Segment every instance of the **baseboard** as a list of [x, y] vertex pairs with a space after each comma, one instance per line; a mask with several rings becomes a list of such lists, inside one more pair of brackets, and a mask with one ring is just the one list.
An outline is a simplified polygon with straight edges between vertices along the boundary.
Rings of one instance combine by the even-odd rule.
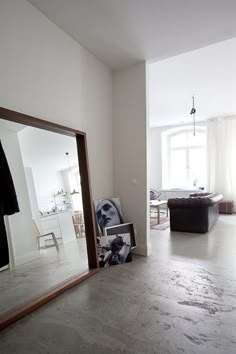
[[146, 244], [142, 243], [139, 243], [132, 251], [133, 253], [138, 255], [147, 256], [151, 255], [152, 251], [152, 247], [151, 243]]
[[26, 263], [37, 259], [40, 258], [40, 252], [38, 251], [33, 251], [35, 252], [31, 252], [27, 254], [26, 255], [21, 257], [15, 258], [14, 263], [14, 267], [22, 265]]
[[9, 269], [9, 263], [8, 265], [1, 267], [0, 268], [0, 272], [5, 270]]

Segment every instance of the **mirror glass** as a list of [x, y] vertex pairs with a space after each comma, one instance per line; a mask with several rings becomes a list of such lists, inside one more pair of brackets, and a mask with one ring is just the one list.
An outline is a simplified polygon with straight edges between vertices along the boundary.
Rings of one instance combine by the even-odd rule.
[[[88, 270], [88, 262], [83, 213], [83, 209], [78, 161], [76, 138], [0, 119], [1, 161], [1, 202], [0, 225], [0, 313], [6, 312], [32, 298], [39, 295], [71, 277], [82, 274]], [[14, 189], [17, 200], [19, 211], [16, 206], [12, 189]], [[6, 158], [9, 170], [5, 166], [4, 158]], [[13, 188], [9, 182], [9, 178], [12, 178]], [[9, 253], [9, 263], [7, 260]]]

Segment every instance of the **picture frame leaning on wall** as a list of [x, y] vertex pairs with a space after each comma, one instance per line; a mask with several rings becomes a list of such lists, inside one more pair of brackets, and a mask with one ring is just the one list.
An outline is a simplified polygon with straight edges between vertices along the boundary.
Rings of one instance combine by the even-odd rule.
[[126, 223], [122, 224], [108, 227], [107, 226], [104, 230], [104, 236], [111, 236], [119, 234], [130, 234], [131, 245], [131, 249], [135, 248], [136, 246], [135, 235], [134, 228], [134, 224], [132, 223]]

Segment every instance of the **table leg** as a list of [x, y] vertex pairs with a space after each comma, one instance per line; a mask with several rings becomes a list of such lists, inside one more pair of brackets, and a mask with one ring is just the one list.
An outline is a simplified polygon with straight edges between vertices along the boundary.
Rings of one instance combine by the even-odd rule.
[[158, 224], [160, 224], [160, 206], [157, 206], [158, 220]]

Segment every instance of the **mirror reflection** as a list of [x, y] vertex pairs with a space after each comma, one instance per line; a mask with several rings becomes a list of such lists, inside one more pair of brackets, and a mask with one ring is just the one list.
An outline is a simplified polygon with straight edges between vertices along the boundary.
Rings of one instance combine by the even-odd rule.
[[[70, 277], [81, 274], [88, 270], [88, 262], [83, 214], [83, 209], [77, 151], [76, 138], [0, 119], [1, 161], [1, 188], [0, 243], [0, 313], [5, 312], [31, 298], [40, 294]], [[14, 189], [17, 200], [19, 211], [14, 203]], [[7, 163], [8, 168], [4, 165], [3, 160]], [[8, 205], [14, 208], [9, 210]], [[11, 178], [12, 185], [8, 182]]]

